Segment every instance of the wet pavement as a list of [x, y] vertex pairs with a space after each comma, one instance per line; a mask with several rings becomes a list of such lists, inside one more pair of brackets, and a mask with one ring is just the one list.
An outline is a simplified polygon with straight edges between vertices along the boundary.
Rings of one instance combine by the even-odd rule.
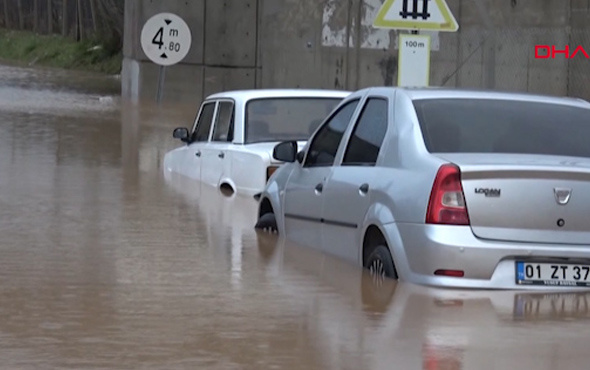
[[164, 153], [178, 144], [170, 137], [174, 126], [188, 125], [195, 113], [190, 109], [149, 104], [144, 107], [124, 105], [118, 97], [118, 79], [76, 72], [0, 66], [0, 369], [470, 369], [550, 369], [585, 368], [590, 330], [590, 293], [525, 293], [433, 289], [388, 281], [376, 284], [359, 268], [312, 250], [285, 243], [273, 235], [254, 232], [256, 205], [251, 198], [229, 198], [208, 187], [180, 177], [164, 181], [160, 165]]

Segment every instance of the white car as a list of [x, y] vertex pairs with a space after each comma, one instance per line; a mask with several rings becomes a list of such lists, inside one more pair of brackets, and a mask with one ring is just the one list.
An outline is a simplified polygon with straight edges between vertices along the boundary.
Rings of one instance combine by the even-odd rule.
[[223, 92], [208, 96], [202, 103], [192, 128], [175, 128], [173, 136], [186, 144], [167, 153], [164, 158], [164, 172], [179, 174], [237, 194], [252, 195], [261, 191], [272, 174], [283, 162], [274, 160], [272, 155], [274, 146], [282, 141], [296, 141], [302, 147], [325, 118], [351, 92], [323, 90], [295, 89], [260, 89]]

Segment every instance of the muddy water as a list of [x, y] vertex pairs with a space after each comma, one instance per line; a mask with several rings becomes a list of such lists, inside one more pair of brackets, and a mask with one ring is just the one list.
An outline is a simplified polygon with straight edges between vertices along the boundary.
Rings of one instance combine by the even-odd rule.
[[0, 369], [474, 369], [544, 369], [585, 368], [590, 328], [590, 294], [531, 294], [507, 292], [452, 291], [385, 282], [376, 285], [360, 269], [314, 251], [287, 244], [271, 235], [253, 232], [255, 205], [251, 198], [227, 198], [214, 190], [184, 179], [163, 180], [160, 165], [163, 154], [177, 144], [170, 137], [172, 127], [191, 121], [194, 111], [176, 107], [133, 107], [119, 102], [117, 79], [78, 73], [0, 66]]

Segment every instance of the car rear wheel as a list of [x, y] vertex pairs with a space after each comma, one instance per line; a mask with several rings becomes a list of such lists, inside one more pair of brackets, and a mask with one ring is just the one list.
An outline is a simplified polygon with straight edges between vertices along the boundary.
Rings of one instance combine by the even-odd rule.
[[398, 279], [398, 276], [391, 255], [387, 246], [383, 245], [378, 245], [369, 256], [365, 264], [365, 266], [369, 271], [372, 276], [376, 278], [383, 278], [385, 277], [393, 279]]

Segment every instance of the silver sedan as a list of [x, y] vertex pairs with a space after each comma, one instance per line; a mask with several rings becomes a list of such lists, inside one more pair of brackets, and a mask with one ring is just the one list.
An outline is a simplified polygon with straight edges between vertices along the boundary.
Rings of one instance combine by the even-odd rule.
[[274, 148], [274, 158], [287, 162], [277, 170], [260, 195], [257, 228], [271, 228], [289, 240], [334, 254], [368, 269], [375, 274], [419, 284], [439, 286], [514, 289], [560, 289], [590, 286], [590, 103], [579, 99], [510, 93], [440, 89], [410, 89], [381, 87], [360, 90], [347, 97], [324, 121], [301, 152], [297, 153], [297, 142], [283, 142]]

